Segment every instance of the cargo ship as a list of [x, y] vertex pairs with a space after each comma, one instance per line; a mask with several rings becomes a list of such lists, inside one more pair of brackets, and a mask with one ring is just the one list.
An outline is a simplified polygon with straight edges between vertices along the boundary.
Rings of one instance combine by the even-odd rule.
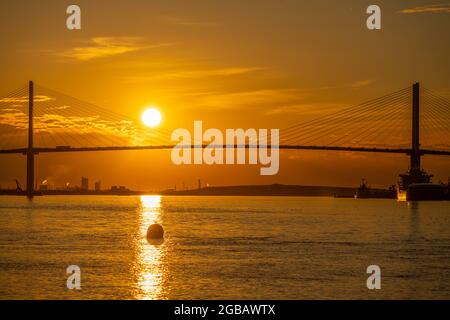
[[427, 173], [423, 170], [415, 171], [411, 169], [408, 173], [400, 175], [397, 197], [398, 201], [436, 201], [449, 200], [450, 198], [449, 185], [433, 183], [431, 182], [433, 175]]
[[388, 189], [374, 189], [369, 187], [366, 180], [362, 178], [362, 181], [354, 196], [357, 199], [371, 199], [369, 198], [378, 199], [395, 199], [397, 195], [395, 186], [392, 186]]

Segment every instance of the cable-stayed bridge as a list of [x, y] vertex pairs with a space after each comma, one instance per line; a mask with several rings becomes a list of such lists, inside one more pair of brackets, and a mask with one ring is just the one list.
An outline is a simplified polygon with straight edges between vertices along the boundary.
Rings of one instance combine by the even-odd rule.
[[[400, 175], [405, 185], [416, 182], [429, 182], [431, 177], [422, 170], [420, 160], [423, 155], [450, 155], [450, 100], [426, 88], [421, 88], [417, 84], [357, 105], [339, 109], [311, 120], [301, 122], [280, 130], [279, 149], [304, 150], [328, 150], [354, 152], [400, 153], [410, 156], [410, 167], [407, 175]], [[134, 120], [112, 111], [45, 87], [30, 82], [27, 86], [20, 88], [0, 97], [0, 154], [23, 154], [27, 156], [27, 195], [31, 197], [34, 192], [34, 156], [40, 153], [65, 152], [83, 152], [96, 151], [172, 149], [175, 145], [171, 138], [171, 131], [163, 128], [145, 128]], [[235, 148], [252, 148], [255, 141], [245, 145], [234, 145]], [[202, 141], [193, 141], [192, 147], [205, 147]]]

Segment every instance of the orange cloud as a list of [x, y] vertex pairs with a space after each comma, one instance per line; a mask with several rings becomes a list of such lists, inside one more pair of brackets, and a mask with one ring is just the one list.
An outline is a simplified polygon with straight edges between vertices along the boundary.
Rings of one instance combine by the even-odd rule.
[[368, 79], [370, 80], [363, 80], [355, 82], [350, 86], [353, 88], [358, 88], [367, 86], [373, 83], [375, 81]]
[[84, 61], [105, 57], [119, 55], [131, 52], [145, 49], [161, 47], [171, 45], [171, 44], [164, 43], [152, 45], [145, 45], [141, 43], [141, 39], [136, 37], [95, 37], [90, 40], [90, 45], [86, 46], [73, 48], [65, 52], [61, 53], [62, 56], [73, 59]]
[[163, 74], [159, 78], [198, 78], [214, 76], [231, 76], [247, 74], [256, 71], [261, 70], [261, 68], [249, 67], [236, 67], [232, 68], [228, 68], [214, 69], [207, 70], [189, 71], [183, 71], [171, 73]]
[[[0, 102], [7, 103], [19, 103], [28, 102], [29, 97], [27, 96], [23, 96], [21, 97], [12, 97], [8, 98], [8, 97], [0, 99]], [[43, 102], [53, 100], [55, 99], [44, 95], [35, 95], [34, 98], [34, 102]], [[21, 105], [16, 105], [19, 107], [21, 107]]]
[[261, 89], [263, 90], [246, 91], [242, 92], [220, 93], [212, 93], [201, 95], [196, 105], [209, 108], [209, 107], [228, 109], [232, 108], [249, 107], [253, 106], [264, 107], [283, 104], [290, 104], [298, 100], [299, 98], [298, 90], [294, 89]]
[[334, 111], [341, 109], [347, 105], [342, 104], [320, 103], [308, 103], [306, 104], [301, 104], [285, 105], [277, 107], [271, 109], [266, 112], [267, 115], [286, 114], [291, 114], [289, 113], [297, 114], [301, 113], [302, 116], [309, 115], [320, 115], [324, 113], [325, 110], [329, 112]]
[[[93, 141], [100, 146], [122, 143], [125, 145], [162, 144], [170, 144], [170, 136], [165, 137], [158, 131], [143, 130], [131, 120], [106, 120], [96, 115], [88, 116], [68, 116], [55, 113], [59, 110], [70, 108], [70, 106], [63, 105], [59, 107], [53, 107], [47, 110], [47, 112], [34, 117], [34, 124], [35, 134], [39, 135], [43, 133], [52, 135], [54, 137], [64, 137], [64, 141], [68, 141], [67, 144], [73, 146], [84, 146], [88, 140], [79, 138], [83, 136], [87, 136], [91, 137], [90, 141]], [[16, 136], [25, 134], [28, 127], [28, 115], [20, 110], [14, 109], [3, 109], [0, 115], [0, 128], [2, 128], [0, 135], [3, 139], [7, 139], [6, 136]]]
[[450, 13], [450, 4], [435, 4], [433, 5], [427, 5], [404, 9], [399, 11], [401, 13], [409, 14], [418, 13]]

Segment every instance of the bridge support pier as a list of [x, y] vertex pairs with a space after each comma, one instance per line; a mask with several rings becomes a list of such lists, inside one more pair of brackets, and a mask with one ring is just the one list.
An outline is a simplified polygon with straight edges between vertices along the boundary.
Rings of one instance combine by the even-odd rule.
[[26, 188], [27, 197], [31, 199], [34, 195], [34, 180], [35, 176], [34, 167], [34, 155], [35, 157], [33, 142], [33, 112], [34, 92], [34, 88], [33, 83], [31, 80], [29, 83], [29, 104], [28, 127], [28, 137], [27, 160], [27, 190]]
[[29, 198], [33, 198], [34, 194], [34, 174], [35, 176], [34, 169], [34, 153], [27, 152], [27, 197]]

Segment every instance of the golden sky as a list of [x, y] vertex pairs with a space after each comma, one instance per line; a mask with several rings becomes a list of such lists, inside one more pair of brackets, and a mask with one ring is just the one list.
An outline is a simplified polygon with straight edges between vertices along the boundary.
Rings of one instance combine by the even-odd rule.
[[[82, 31], [68, 31], [65, 26], [66, 10], [71, 1], [5, 1], [0, 3], [0, 95], [26, 85], [28, 80], [95, 104], [139, 121], [140, 114], [149, 105], [157, 105], [163, 115], [163, 129], [192, 128], [193, 120], [203, 120], [205, 127], [230, 128], [282, 128], [407, 87], [416, 81], [446, 97], [450, 97], [450, 46], [447, 40], [450, 27], [450, 4], [445, 1], [377, 1], [382, 10], [382, 31], [371, 31], [366, 28], [366, 9], [371, 1], [274, 1], [236, 1], [164, 0], [76, 1], [82, 12]], [[213, 185], [256, 183], [290, 183], [324, 185], [356, 185], [363, 176], [375, 185], [395, 184], [397, 174], [408, 169], [408, 158], [402, 155], [366, 154], [302, 151], [282, 151], [279, 176], [259, 177], [259, 166], [238, 167], [232, 166], [173, 166], [168, 151], [135, 151], [126, 152], [38, 155], [37, 160], [38, 181], [46, 179], [53, 185], [78, 184], [82, 175], [102, 181], [105, 186], [120, 184], [142, 189], [157, 189], [184, 184], [194, 187], [198, 178]], [[23, 156], [0, 156], [0, 184], [7, 186], [17, 177], [24, 181], [25, 168]], [[450, 172], [450, 162], [447, 157], [425, 157], [425, 168], [440, 179], [446, 179]], [[16, 115], [11, 121], [21, 121]]]

